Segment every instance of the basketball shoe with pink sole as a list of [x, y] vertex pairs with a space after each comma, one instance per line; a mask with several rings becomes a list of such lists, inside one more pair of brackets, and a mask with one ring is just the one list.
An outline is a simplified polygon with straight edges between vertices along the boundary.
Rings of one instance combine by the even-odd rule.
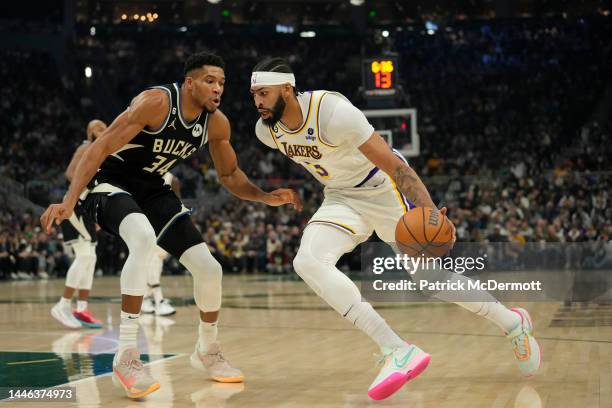
[[390, 396], [400, 389], [405, 383], [415, 378], [423, 372], [429, 363], [431, 356], [423, 351], [415, 345], [411, 345], [406, 343], [405, 346], [392, 349], [382, 349], [385, 354], [381, 360], [384, 364], [375, 380], [371, 385], [368, 391], [368, 396], [375, 400], [381, 400]]

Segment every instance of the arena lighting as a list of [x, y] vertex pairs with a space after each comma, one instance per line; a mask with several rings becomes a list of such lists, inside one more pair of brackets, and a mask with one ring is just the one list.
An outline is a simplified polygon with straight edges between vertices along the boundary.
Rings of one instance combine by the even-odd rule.
[[313, 38], [316, 36], [316, 32], [312, 31], [304, 31], [300, 32], [300, 37], [305, 38]]
[[153, 13], [153, 18], [156, 19], [159, 17], [158, 13]]
[[179, 28], [178, 31], [183, 32], [187, 32], [188, 28], [185, 26], [183, 26]]
[[146, 18], [144, 15], [140, 17], [141, 22], [142, 21], [145, 21], [146, 19]]
[[363, 5], [365, 0], [350, 0], [350, 4], [354, 6], [359, 6]]
[[389, 37], [389, 31], [387, 30], [383, 30], [381, 34], [383, 38], [384, 37], [386, 38]]
[[92, 76], [92, 68], [90, 66], [86, 66], [84, 71], [86, 79], [87, 78], [91, 78]]
[[96, 34], [96, 28], [95, 26], [91, 26], [90, 29], [90, 34], [91, 36], [95, 36]]
[[294, 33], [295, 30], [293, 26], [280, 24], [276, 24], [275, 29], [277, 33], [281, 33], [288, 34]]
[[138, 15], [140, 14], [134, 14], [133, 17], [134, 20], [138, 20], [140, 16]]
[[216, 4], [220, 3], [221, 0], [207, 0], [209, 4], [210, 3], [212, 4]]
[[121, 20], [126, 20], [127, 19], [127, 15], [126, 14], [122, 14], [121, 16]]

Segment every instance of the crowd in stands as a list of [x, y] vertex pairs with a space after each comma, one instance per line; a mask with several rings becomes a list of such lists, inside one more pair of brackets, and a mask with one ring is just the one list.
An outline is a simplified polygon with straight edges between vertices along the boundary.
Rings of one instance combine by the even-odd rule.
[[[612, 155], [610, 123], [592, 122], [590, 115], [610, 74], [603, 61], [612, 33], [610, 22], [587, 18], [578, 20], [541, 19], [474, 21], [442, 27], [432, 36], [420, 28], [395, 31], [383, 42], [344, 36], [305, 39], [273, 33], [260, 36], [202, 34], [199, 30], [159, 32], [99, 26], [97, 36], [79, 35], [73, 47], [77, 64], [93, 66], [95, 78], [115, 99], [108, 104], [122, 110], [134, 95], [147, 86], [181, 80], [182, 62], [190, 53], [204, 48], [219, 53], [226, 61], [227, 85], [221, 107], [232, 123], [232, 141], [243, 169], [253, 179], [270, 186], [287, 185], [298, 186], [307, 205], [302, 213], [232, 200], [213, 210], [198, 211], [193, 216], [211, 250], [229, 272], [267, 271], [275, 273], [289, 273], [303, 227], [322, 200], [322, 190], [299, 166], [256, 141], [253, 130], [257, 117], [248, 89], [251, 68], [265, 55], [282, 55], [293, 65], [300, 89], [336, 89], [360, 104], [358, 91], [361, 48], [372, 50], [375, 45], [399, 53], [401, 80], [410, 107], [417, 107], [422, 154], [410, 162], [429, 187], [435, 201], [447, 205], [460, 241], [533, 242], [592, 242], [602, 249], [583, 256], [586, 265], [606, 265], [612, 255], [610, 196], [612, 180], [608, 158]], [[63, 72], [51, 56], [39, 52], [1, 51], [0, 73], [14, 79], [0, 90], [2, 119], [0, 123], [0, 174], [25, 184], [38, 180], [51, 187], [49, 197], [61, 197], [64, 187], [61, 175], [95, 110], [92, 100], [77, 95], [88, 84]], [[36, 217], [3, 210], [0, 220], [0, 275], [64, 274], [67, 261], [58, 234], [47, 237], [36, 230]], [[207, 197], [220, 189], [206, 149], [177, 170], [185, 198]], [[117, 273], [127, 252], [117, 240], [105, 236], [97, 247], [100, 253], [120, 256], [101, 256], [100, 268], [106, 273]], [[343, 263], [350, 267], [356, 260], [348, 259]]]

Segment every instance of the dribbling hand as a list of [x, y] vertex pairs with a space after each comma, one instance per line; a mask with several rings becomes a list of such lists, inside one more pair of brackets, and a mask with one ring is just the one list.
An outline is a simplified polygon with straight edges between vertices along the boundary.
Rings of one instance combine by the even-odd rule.
[[[452, 230], [452, 240], [451, 244], [450, 249], [452, 249], [456, 241], [456, 229], [450, 218], [447, 217], [448, 222]], [[440, 213], [446, 216], [447, 211], [447, 207], [443, 207], [439, 209]]]

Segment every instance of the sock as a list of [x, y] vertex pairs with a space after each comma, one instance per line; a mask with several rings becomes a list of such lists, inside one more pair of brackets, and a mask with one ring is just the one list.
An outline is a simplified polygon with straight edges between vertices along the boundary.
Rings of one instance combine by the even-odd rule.
[[124, 350], [130, 348], [137, 348], [137, 341], [138, 331], [139, 327], [138, 320], [140, 313], [130, 313], [121, 311], [121, 319], [119, 335], [119, 349], [115, 357], [116, 358], [121, 355]]
[[77, 312], [83, 312], [86, 310], [87, 310], [88, 305], [88, 301], [86, 300], [77, 300]]
[[373, 308], [368, 302], [361, 302], [352, 305], [344, 317], [365, 333], [382, 348], [394, 348], [406, 345], [406, 342], [399, 337], [389, 326], [386, 322]]
[[498, 302], [458, 302], [457, 304], [468, 310], [480, 316], [482, 316], [496, 324], [506, 334], [515, 328], [521, 321], [520, 315], [507, 308], [502, 304]]
[[200, 321], [199, 328], [199, 332], [198, 347], [200, 352], [206, 353], [208, 350], [211, 344], [215, 342], [217, 338], [218, 332], [217, 322], [212, 322], [212, 323]]
[[160, 304], [163, 299], [163, 296], [161, 288], [159, 284], [157, 285], [153, 285], [152, 288], [152, 292], [155, 304], [157, 305]]
[[71, 307], [71, 299], [66, 298], [62, 297], [61, 296], [59, 303], [61, 307], [65, 307], [67, 308]]

